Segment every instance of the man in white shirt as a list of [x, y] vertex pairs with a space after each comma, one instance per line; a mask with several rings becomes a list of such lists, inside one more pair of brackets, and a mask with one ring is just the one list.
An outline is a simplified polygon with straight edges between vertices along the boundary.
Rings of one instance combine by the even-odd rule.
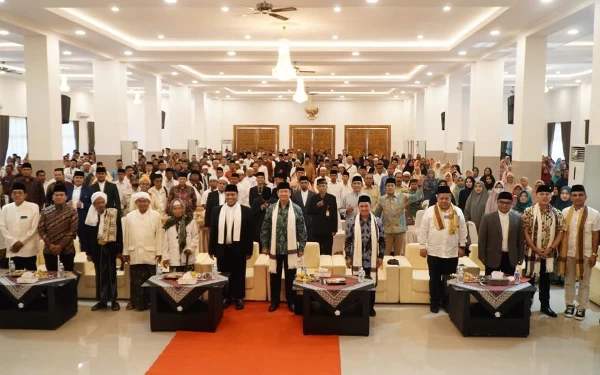
[[342, 198], [342, 203], [340, 207], [339, 206], [340, 213], [345, 219], [347, 221], [354, 217], [358, 214], [358, 201], [360, 196], [363, 195], [361, 191], [363, 186], [361, 176], [356, 176], [352, 178], [351, 188], [352, 190]]
[[336, 203], [339, 209], [342, 203], [343, 191], [342, 183], [337, 181], [338, 174], [337, 170], [330, 170], [330, 180], [328, 183], [327, 192], [335, 197], [336, 197]]
[[162, 239], [163, 231], [161, 223], [160, 214], [156, 211], [149, 209], [151, 200], [150, 195], [145, 192], [138, 192], [131, 196], [137, 208], [126, 216], [125, 223], [123, 245], [123, 260], [130, 263], [130, 301], [127, 305], [126, 310], [134, 309], [141, 311], [148, 309], [150, 304], [148, 289], [141, 286], [151, 277], [156, 274], [156, 263], [160, 260], [162, 252]]
[[[269, 177], [268, 168], [263, 163], [263, 159], [264, 158], [260, 157], [258, 159], [258, 172], [262, 172], [264, 174], [266, 182], [267, 181], [269, 181]], [[269, 162], [268, 160], [267, 158], [267, 162]]]
[[132, 187], [130, 182], [125, 176], [125, 169], [119, 169], [117, 175], [117, 179], [115, 183], [119, 192], [121, 206], [121, 210], [123, 210], [127, 207], [132, 194]]
[[[571, 190], [571, 199], [573, 206], [564, 209], [562, 213], [565, 218], [565, 234], [562, 240], [560, 252], [558, 274], [565, 277], [565, 302], [567, 306], [564, 315], [568, 318], [574, 317], [578, 320], [584, 320], [589, 301], [590, 280], [592, 269], [597, 262], [600, 231], [600, 216], [598, 211], [586, 205], [587, 194], [583, 185], [574, 185]], [[575, 284], [576, 280], [580, 281], [577, 296], [577, 307], [575, 307]]]
[[165, 174], [166, 177], [163, 184], [165, 188], [169, 191], [170, 191], [172, 187], [177, 185], [178, 181], [174, 178], [174, 172], [172, 168], [167, 168]]
[[155, 174], [154, 177], [153, 186], [147, 191], [151, 196], [153, 195], [156, 197], [159, 204], [159, 210], [158, 210], [161, 215], [165, 215], [168, 199], [168, 192], [166, 188], [162, 184], [163, 179], [161, 174]]
[[357, 167], [354, 165], [352, 156], [349, 156], [346, 158], [346, 162], [344, 166], [346, 170], [350, 175], [350, 176], [354, 176], [357, 172]]
[[38, 249], [39, 237], [38, 233], [39, 211], [39, 205], [26, 201], [26, 188], [21, 182], [15, 182], [12, 187], [11, 195], [13, 202], [4, 206], [0, 214], [0, 233], [4, 238], [7, 253], [7, 257], [14, 261], [16, 269], [20, 270], [23, 269], [34, 271], [37, 269], [36, 264]]
[[465, 250], [467, 231], [464, 216], [460, 208], [451, 205], [451, 198], [452, 194], [448, 186], [439, 186], [437, 196], [437, 204], [428, 208], [424, 213], [418, 235], [418, 240], [420, 244], [420, 255], [427, 258], [430, 279], [429, 283], [430, 293], [430, 311], [438, 314], [440, 305], [445, 306], [447, 302], [446, 292], [442, 277], [454, 273], [458, 264], [458, 258], [465, 255]]
[[205, 190], [202, 194], [201, 200], [200, 201], [200, 205], [204, 208], [206, 208], [206, 202], [209, 194], [217, 189], [218, 177], [215, 175], [211, 175], [209, 178], [209, 189]]
[[65, 178], [67, 181], [71, 181], [73, 176], [75, 172], [81, 170], [77, 168], [77, 160], [73, 159], [71, 160], [70, 161], [70, 166], [66, 168], [64, 168], [64, 174]]

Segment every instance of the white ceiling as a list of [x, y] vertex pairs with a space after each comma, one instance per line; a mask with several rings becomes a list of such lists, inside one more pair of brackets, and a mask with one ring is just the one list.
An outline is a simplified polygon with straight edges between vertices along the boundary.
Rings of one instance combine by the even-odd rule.
[[[593, 0], [555, 0], [549, 4], [537, 0], [381, 0], [375, 4], [368, 4], [366, 0], [272, 0], [274, 8], [295, 6], [299, 11], [282, 13], [291, 19], [284, 22], [265, 15], [242, 16], [255, 0], [180, 0], [175, 4], [167, 4], [162, 0], [5, 0], [0, 6], [0, 30], [9, 30], [9, 35], [0, 35], [0, 62], [23, 68], [23, 36], [34, 34], [54, 35], [61, 41], [61, 49], [73, 53], [68, 56], [61, 55], [62, 74], [70, 75], [70, 86], [91, 91], [92, 60], [108, 58], [117, 59], [127, 64], [132, 74], [129, 78], [131, 88], [140, 87], [139, 78], [147, 74], [162, 75], [164, 84], [189, 85], [199, 92], [206, 91], [215, 96], [237, 98], [275, 98], [277, 94], [295, 89], [295, 82], [281, 82], [271, 78], [271, 69], [276, 65], [278, 40], [283, 35], [290, 40], [292, 60], [305, 70], [315, 70], [316, 74], [304, 74], [311, 91], [345, 93], [346, 99], [399, 99], [443, 80], [447, 73], [469, 70], [464, 67], [478, 59], [506, 58], [507, 85], [514, 85], [515, 43], [519, 36], [535, 34], [548, 36], [548, 82], [554, 86], [572, 85], [575, 79], [589, 80], [592, 60]], [[86, 36], [75, 35], [76, 30], [85, 30]], [[568, 35], [570, 29], [578, 29], [578, 35]], [[335, 5], [342, 6], [339, 13], [332, 11]], [[490, 35], [491, 30], [500, 30], [499, 36]], [[126, 50], [133, 51], [132, 57], [123, 55]], [[452, 8], [447, 13], [442, 8], [447, 4]], [[119, 6], [119, 12], [110, 11], [112, 6]], [[236, 56], [228, 56], [227, 51], [236, 51]], [[229, 12], [220, 11], [223, 6], [229, 7]], [[353, 51], [361, 52], [359, 56], [352, 56]]]

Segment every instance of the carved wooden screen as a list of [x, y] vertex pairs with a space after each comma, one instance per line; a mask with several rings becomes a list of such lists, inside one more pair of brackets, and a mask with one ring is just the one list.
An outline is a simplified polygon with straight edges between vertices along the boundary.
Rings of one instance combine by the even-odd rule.
[[345, 125], [345, 148], [347, 152], [356, 158], [359, 158], [363, 152], [368, 153], [390, 156], [391, 142], [391, 125]]
[[290, 125], [290, 146], [294, 151], [299, 149], [303, 152], [306, 152], [312, 155], [319, 150], [325, 150], [329, 149], [334, 150], [335, 144], [335, 125], [321, 125], [317, 126], [307, 125]]
[[233, 147], [236, 152], [247, 150], [252, 151], [260, 150], [263, 151], [276, 152], [279, 147], [279, 125], [234, 125], [234, 140]]

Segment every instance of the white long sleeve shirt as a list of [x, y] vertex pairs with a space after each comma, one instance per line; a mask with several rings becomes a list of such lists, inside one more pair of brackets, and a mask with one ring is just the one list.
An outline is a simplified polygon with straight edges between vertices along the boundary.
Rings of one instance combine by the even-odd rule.
[[[175, 224], [166, 230], [163, 235], [163, 239], [162, 260], [169, 260], [171, 266], [181, 266], [186, 264], [186, 254], [183, 252], [179, 252], [178, 232]], [[186, 249], [192, 250], [187, 261], [189, 265], [194, 265], [196, 258], [196, 253], [198, 252], [199, 238], [197, 223], [193, 220], [186, 226]]]
[[156, 264], [156, 256], [162, 255], [163, 245], [163, 241], [162, 237], [164, 231], [161, 224], [160, 213], [149, 208], [143, 215], [139, 210], [132, 211], [126, 216], [125, 220], [124, 240], [123, 255], [130, 255], [130, 264], [134, 265], [139, 264]]
[[[4, 238], [7, 250], [7, 257], [29, 257], [36, 256], [38, 252], [39, 235], [38, 234], [39, 208], [37, 204], [25, 201], [19, 207], [14, 202], [4, 206], [0, 213], [0, 232]], [[16, 241], [20, 241], [25, 245], [16, 253], [12, 253], [10, 249]]]
[[449, 216], [450, 210], [441, 213], [443, 216], [444, 226], [444, 230], [437, 230], [435, 224], [435, 214], [434, 212], [435, 206], [431, 206], [424, 213], [418, 235], [418, 239], [421, 249], [427, 249], [428, 256], [433, 256], [441, 258], [454, 258], [458, 257], [458, 250], [459, 246], [466, 246], [467, 228], [463, 213], [458, 207], [455, 207], [456, 213], [459, 217], [459, 227], [457, 232], [453, 234], [449, 234], [449, 229], [450, 225]]

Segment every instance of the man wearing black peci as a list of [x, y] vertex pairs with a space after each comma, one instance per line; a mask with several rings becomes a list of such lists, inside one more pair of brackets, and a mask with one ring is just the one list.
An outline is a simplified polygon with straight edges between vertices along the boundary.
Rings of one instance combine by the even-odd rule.
[[309, 200], [307, 206], [307, 213], [312, 219], [312, 236], [309, 240], [320, 243], [320, 253], [323, 255], [332, 255], [333, 238], [337, 232], [338, 226], [337, 205], [335, 196], [327, 193], [327, 181], [324, 179], [317, 179], [317, 186], [318, 194], [313, 195]]

